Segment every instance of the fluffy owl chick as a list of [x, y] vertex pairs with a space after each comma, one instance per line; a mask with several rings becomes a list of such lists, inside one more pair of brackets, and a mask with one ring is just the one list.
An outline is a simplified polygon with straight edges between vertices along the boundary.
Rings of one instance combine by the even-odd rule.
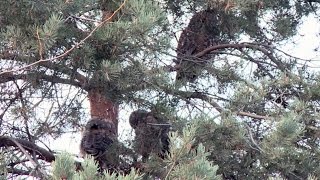
[[162, 117], [156, 116], [152, 112], [148, 112], [144, 110], [137, 110], [132, 112], [129, 118], [129, 122], [131, 126], [135, 131], [136, 135], [134, 141], [134, 150], [142, 156], [142, 161], [146, 161], [151, 153], [156, 153], [159, 157], [164, 158], [165, 154], [169, 152], [169, 143], [170, 145], [168, 134], [170, 127], [167, 120]]
[[214, 58], [214, 55], [206, 55], [199, 58], [195, 58], [194, 55], [202, 51], [210, 46], [216, 45], [217, 38], [220, 34], [219, 30], [217, 27], [217, 13], [214, 11], [205, 10], [197, 13], [193, 15], [186, 29], [182, 32], [178, 42], [177, 51], [177, 57], [176, 64], [180, 66], [179, 70], [178, 68], [176, 79], [183, 82], [194, 82], [201, 73], [201, 71], [210, 60]]
[[116, 129], [115, 125], [111, 122], [104, 119], [103, 119], [96, 118], [92, 119], [86, 124], [84, 133], [81, 141], [80, 148], [81, 154], [86, 155], [86, 154], [91, 155], [93, 156], [95, 160], [99, 163], [99, 167], [104, 169], [107, 162], [106, 163], [106, 153], [108, 149], [115, 141], [117, 136], [116, 135]]
[[137, 128], [139, 124], [146, 124], [146, 119], [149, 113], [145, 110], [136, 110], [131, 113], [129, 118], [129, 122], [132, 128], [135, 129]]

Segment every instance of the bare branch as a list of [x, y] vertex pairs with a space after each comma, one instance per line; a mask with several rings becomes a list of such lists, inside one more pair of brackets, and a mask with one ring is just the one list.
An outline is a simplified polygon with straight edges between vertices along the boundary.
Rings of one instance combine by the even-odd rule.
[[39, 33], [39, 29], [37, 27], [37, 33], [36, 31], [37, 37], [37, 38], [39, 46], [39, 56], [42, 61], [43, 57], [43, 55], [42, 57], [43, 53], [43, 45], [42, 45]]
[[[166, 87], [160, 86], [166, 93], [182, 97], [182, 98], [187, 99], [191, 98], [200, 99], [208, 103], [213, 107], [220, 113], [221, 113], [226, 110], [217, 103], [214, 98], [211, 97], [205, 94], [200, 92], [196, 92], [184, 91], [170, 89]], [[267, 116], [258, 115], [247, 112], [239, 111], [235, 113], [238, 114], [236, 115], [250, 117], [256, 119], [269, 119], [269, 117]]]
[[66, 79], [56, 76], [37, 73], [22, 74], [18, 74], [14, 75], [11, 71], [11, 73], [0, 74], [0, 83], [5, 83], [10, 81], [21, 80], [27, 80], [29, 76], [34, 76], [38, 78], [39, 80], [43, 80], [54, 83], [68, 84], [71, 85], [78, 87], [83, 87], [83, 85], [79, 82], [75, 81], [71, 79]]
[[244, 124], [244, 125], [246, 128], [248, 132], [248, 138], [249, 136], [251, 143], [256, 147], [253, 147], [250, 145], [252, 148], [261, 152], [264, 153], [263, 149], [262, 149], [254, 139], [252, 132], [250, 128], [247, 124]]
[[7, 172], [12, 174], [19, 175], [25, 175], [30, 176], [31, 172], [32, 171], [28, 171], [15, 168], [7, 168]]
[[46, 174], [41, 168], [40, 164], [34, 160], [26, 150], [19, 142], [12, 138], [10, 138], [11, 141], [15, 143], [15, 144], [24, 154], [33, 165], [34, 165], [35, 169], [39, 169], [40, 172], [44, 175]]
[[200, 52], [196, 54], [195, 53], [195, 57], [201, 57], [213, 51], [220, 49], [230, 48], [239, 49], [246, 48], [255, 49], [261, 52], [265, 55], [280, 68], [283, 72], [287, 72], [287, 68], [279, 61], [272, 55], [272, 53], [267, 50], [267, 49], [256, 44], [250, 43], [241, 43], [239, 44], [223, 44], [209, 47]]
[[29, 128], [28, 121], [29, 123], [29, 118], [27, 114], [27, 106], [25, 101], [23, 97], [23, 88], [24, 90], [23, 86], [21, 89], [19, 86], [16, 82], [13, 83], [16, 85], [18, 92], [21, 104], [21, 111], [20, 111], [24, 121], [23, 121], [25, 126], [25, 130], [29, 139], [29, 141], [33, 141], [32, 135], [31, 134]]
[[30, 152], [28, 153], [32, 154], [34, 153], [40, 157], [37, 158], [44, 160], [48, 162], [51, 162], [55, 160], [55, 157], [52, 152], [38, 146], [37, 145], [26, 140], [15, 138], [4, 136], [0, 136], [0, 147], [10, 147], [8, 146], [14, 147], [18, 147], [21, 149], [21, 147], [23, 147], [24, 150]]
[[256, 119], [270, 119], [270, 117], [266, 116], [258, 115], [246, 112], [239, 111], [238, 113], [237, 111], [237, 115], [250, 117]]
[[70, 17], [81, 20], [94, 22], [96, 23], [100, 23], [102, 22], [94, 19], [87, 18], [82, 15], [82, 16], [71, 15], [68, 17]]

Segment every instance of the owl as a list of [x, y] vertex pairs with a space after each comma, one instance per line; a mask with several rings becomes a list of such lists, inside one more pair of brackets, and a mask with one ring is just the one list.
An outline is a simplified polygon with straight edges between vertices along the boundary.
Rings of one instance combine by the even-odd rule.
[[217, 11], [208, 9], [195, 13], [190, 20], [189, 24], [183, 31], [179, 39], [177, 49], [177, 58], [175, 62], [179, 67], [177, 71], [176, 80], [184, 82], [194, 82], [200, 73], [203, 68], [209, 60], [214, 58], [214, 55], [210, 55], [208, 54], [201, 57], [195, 57], [195, 53], [196, 54], [204, 50], [210, 46], [218, 45], [221, 34], [221, 31], [219, 27], [220, 16]]
[[107, 156], [108, 148], [115, 142], [117, 137], [116, 132], [116, 128], [114, 124], [110, 121], [105, 120], [107, 119], [94, 118], [90, 120], [89, 120], [85, 127], [85, 131], [84, 131], [80, 146], [80, 148], [81, 154], [86, 155], [90, 155], [94, 157], [94, 158], [98, 163], [100, 168], [105, 168], [107, 163]]
[[131, 113], [129, 118], [129, 122], [132, 128], [135, 129], [137, 128], [139, 124], [144, 123], [145, 125], [146, 121], [146, 117], [148, 116], [149, 112], [145, 110], [137, 110]]
[[170, 128], [170, 124], [162, 117], [156, 115], [152, 112], [148, 112], [144, 110], [137, 110], [132, 112], [129, 118], [130, 125], [134, 129], [135, 133], [134, 146], [134, 150], [142, 156], [142, 161], [144, 162], [147, 160], [151, 153], [157, 154], [159, 157], [164, 158], [166, 153], [169, 153], [169, 145], [170, 143], [168, 135]]

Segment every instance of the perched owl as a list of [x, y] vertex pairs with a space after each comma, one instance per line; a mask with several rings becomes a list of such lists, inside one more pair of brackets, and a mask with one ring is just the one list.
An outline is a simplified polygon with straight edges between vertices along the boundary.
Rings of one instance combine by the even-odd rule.
[[209, 10], [205, 10], [194, 14], [189, 23], [187, 27], [182, 33], [180, 37], [178, 42], [177, 53], [177, 58], [176, 63], [179, 67], [177, 74], [176, 79], [182, 81], [194, 82], [197, 77], [200, 73], [201, 70], [206, 64], [210, 58], [213, 58], [213, 56], [206, 55], [200, 58], [193, 57], [194, 55], [202, 51], [207, 48], [216, 44], [215, 40], [220, 34], [219, 30], [217, 27], [217, 21], [218, 15], [213, 11]]
[[195, 57], [196, 54], [202, 51], [211, 46], [215, 46], [221, 44], [228, 43], [234, 38], [236, 26], [229, 22], [235, 21], [232, 15], [227, 14], [223, 9], [207, 9], [196, 13], [192, 17], [188, 25], [182, 32], [178, 42], [177, 51], [177, 58], [175, 62], [178, 68], [176, 78], [176, 80], [183, 82], [194, 82], [208, 62], [213, 60], [215, 57], [214, 53], [204, 55], [200, 57]]
[[106, 121], [105, 119], [93, 118], [86, 124], [84, 133], [81, 141], [80, 148], [82, 154], [85, 155], [85, 154], [92, 155], [97, 162], [99, 163], [99, 167], [101, 168], [105, 168], [107, 163], [107, 156], [108, 148], [115, 142], [117, 137], [116, 132], [116, 128], [114, 124], [110, 121]]
[[130, 114], [129, 121], [130, 124], [133, 129], [137, 129], [136, 128], [139, 124], [144, 123], [145, 125], [146, 121], [146, 117], [148, 116], [149, 112], [145, 110], [137, 110], [135, 111]]
[[137, 110], [132, 112], [129, 118], [130, 125], [135, 131], [136, 135], [134, 141], [134, 150], [142, 156], [142, 161], [145, 162], [148, 158], [151, 153], [158, 154], [159, 157], [164, 158], [165, 154], [169, 152], [169, 145], [170, 143], [168, 135], [170, 127], [167, 120], [162, 117], [158, 116], [151, 112], [148, 112], [144, 110]]

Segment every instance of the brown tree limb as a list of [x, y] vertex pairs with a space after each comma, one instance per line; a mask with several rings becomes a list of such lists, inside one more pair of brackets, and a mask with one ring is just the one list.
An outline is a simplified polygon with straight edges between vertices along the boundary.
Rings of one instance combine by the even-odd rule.
[[56, 83], [67, 84], [72, 85], [78, 87], [83, 87], [83, 85], [79, 82], [75, 81], [71, 79], [65, 79], [57, 76], [51, 75], [42, 74], [38, 73], [20, 74], [16, 74], [16, 75], [12, 73], [7, 73], [3, 74], [0, 74], [0, 84], [3, 83], [4, 83], [17, 80], [28, 80], [28, 77], [32, 77], [32, 76], [36, 77], [40, 80], [44, 80], [49, 82]]
[[265, 55], [280, 68], [283, 72], [287, 72], [287, 68], [279, 61], [273, 56], [271, 52], [267, 49], [256, 44], [250, 43], [241, 43], [239, 44], [222, 44], [214, 46], [209, 47], [198, 53], [194, 55], [194, 56], [199, 58], [215, 50], [229, 48], [239, 49], [246, 48], [255, 49], [261, 52]]
[[[190, 98], [200, 99], [208, 103], [213, 107], [220, 113], [226, 110], [220, 106], [213, 98], [200, 92], [191, 92], [177, 91], [177, 94], [181, 95], [185, 97]], [[247, 112], [239, 111], [235, 113], [241, 116], [245, 116], [257, 119], [267, 119], [270, 117], [258, 115]]]
[[[84, 76], [75, 70], [63, 65], [62, 65], [47, 61], [48, 62], [44, 62], [40, 63], [41, 66], [47, 68], [51, 70], [60, 72], [71, 77], [70, 79], [74, 78], [75, 79], [81, 84], [81, 87], [85, 87], [87, 85], [88, 79]], [[32, 57], [17, 55], [13, 53], [5, 52], [4, 52], [0, 54], [0, 59], [13, 60], [22, 62], [25, 61], [32, 61], [30, 58]], [[12, 72], [3, 72], [5, 73], [0, 73], [0, 83], [2, 83], [4, 81], [8, 81], [15, 80], [12, 78], [14, 73]]]
[[37, 144], [32, 143], [29, 141], [21, 139], [9, 137], [7, 136], [0, 136], [0, 147], [17, 147], [21, 149], [22, 148], [26, 151], [30, 153], [30, 154], [34, 154], [38, 155], [38, 158], [48, 162], [51, 162], [55, 160], [55, 157], [52, 152], [49, 151], [36, 145]]
[[[185, 91], [170, 89], [166, 87], [162, 86], [159, 86], [162, 90], [169, 94], [182, 97], [182, 98], [187, 99], [191, 98], [198, 99], [202, 100], [208, 103], [220, 113], [221, 113], [227, 110], [225, 109], [218, 104], [215, 100], [215, 99], [201, 92], [197, 92]], [[268, 116], [264, 116], [251, 113], [247, 112], [239, 111], [234, 113], [238, 114], [236, 115], [250, 117], [256, 119], [269, 119], [269, 117]]]
[[35, 169], [38, 169], [43, 175], [47, 174], [43, 171], [45, 170], [42, 170], [39, 163], [33, 159], [30, 155], [31, 153], [29, 154], [26, 150], [16, 139], [12, 138], [9, 139], [13, 142], [14, 142], [14, 143], [23, 153], [27, 158], [34, 166]]
[[[228, 49], [228, 48], [235, 49], [239, 50], [242, 54], [243, 53], [242, 49], [246, 48], [250, 49], [254, 49], [259, 51], [261, 52], [268, 57], [271, 61], [275, 63], [275, 66], [279, 67], [282, 71], [287, 72], [287, 68], [284, 66], [282, 62], [278, 60], [272, 55], [272, 51], [275, 50], [286, 53], [282, 51], [271, 46], [263, 44], [253, 43], [245, 42], [247, 43], [229, 44], [221, 44], [213, 46], [211, 46], [196, 54], [192, 55], [186, 56], [186, 61], [191, 61], [196, 63], [199, 61], [195, 61], [194, 58], [200, 58], [205, 55], [212, 52], [221, 54], [222, 52], [221, 51], [217, 52], [217, 50]], [[179, 70], [181, 68], [179, 64], [175, 64], [177, 65], [166, 65], [158, 68], [155, 68], [149, 71], [156, 72], [160, 69], [164, 70], [167, 72], [171, 72]], [[259, 61], [253, 59], [253, 57], [248, 57], [248, 54], [244, 54], [246, 55], [248, 60], [254, 62], [254, 63], [258, 63], [260, 62]], [[177, 57], [173, 55], [166, 52], [161, 52], [175, 59]], [[270, 65], [270, 63], [265, 62], [261, 62], [260, 63], [264, 63]], [[290, 55], [286, 54], [284, 54], [288, 56]], [[195, 57], [193, 58], [190, 57]]]
[[7, 170], [6, 168], [7, 172], [12, 174], [19, 175], [25, 175], [30, 176], [31, 171], [23, 170], [15, 168], [7, 168]]

